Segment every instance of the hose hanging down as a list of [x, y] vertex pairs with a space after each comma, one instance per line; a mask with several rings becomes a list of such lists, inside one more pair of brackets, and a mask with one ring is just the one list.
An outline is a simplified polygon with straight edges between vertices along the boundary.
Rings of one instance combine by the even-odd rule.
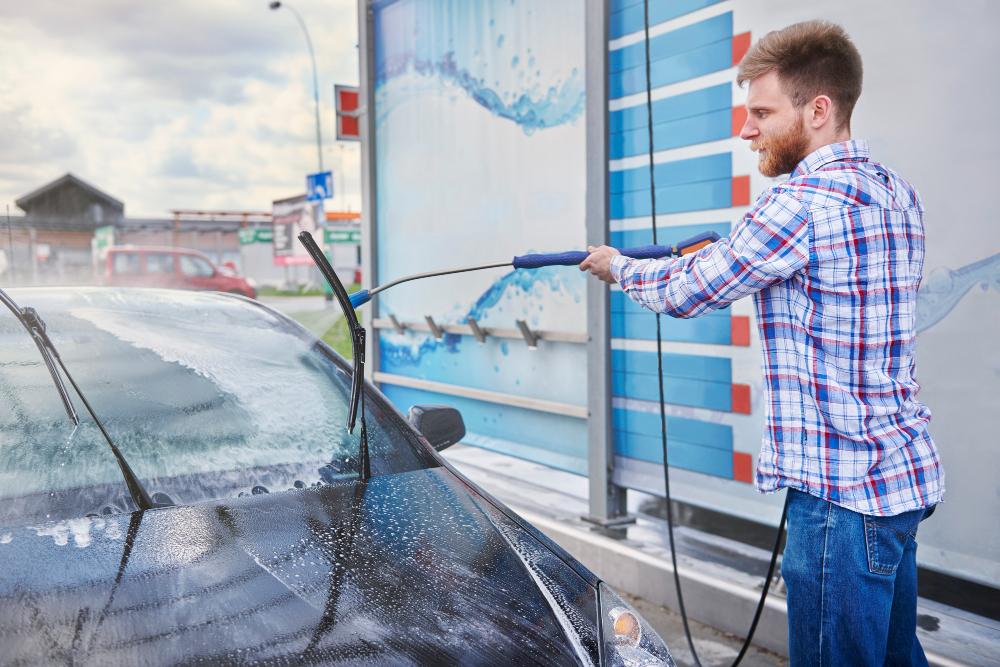
[[[661, 315], [656, 313], [656, 334], [659, 398], [667, 527], [675, 587], [684, 631], [695, 665], [702, 667], [693, 642], [685, 608], [678, 569], [673, 527], [672, 506], [669, 483], [666, 417], [662, 359]], [[649, 21], [649, 0], [644, 0], [644, 30], [647, 122], [649, 149], [649, 168], [651, 203], [651, 212], [653, 245], [657, 244], [656, 201], [654, 160], [654, 140], [651, 86], [651, 71]], [[760, 618], [775, 568], [787, 515], [787, 497], [779, 524], [777, 535], [762, 592], [754, 617], [744, 642], [731, 667], [737, 667], [748, 650]]]

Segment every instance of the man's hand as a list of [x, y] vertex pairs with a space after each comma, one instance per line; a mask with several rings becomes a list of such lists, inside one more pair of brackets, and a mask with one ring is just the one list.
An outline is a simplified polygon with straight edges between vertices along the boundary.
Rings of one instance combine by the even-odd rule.
[[611, 272], [611, 261], [614, 256], [620, 254], [618, 250], [614, 248], [606, 246], [602, 246], [598, 247], [588, 246], [589, 257], [579, 264], [581, 272], [589, 270], [592, 274], [608, 284], [614, 284], [617, 282]]

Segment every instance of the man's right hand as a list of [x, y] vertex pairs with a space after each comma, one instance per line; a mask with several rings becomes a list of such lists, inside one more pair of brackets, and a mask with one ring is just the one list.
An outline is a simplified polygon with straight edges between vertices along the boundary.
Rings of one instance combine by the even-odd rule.
[[585, 271], [589, 270], [592, 274], [608, 284], [614, 284], [617, 282], [611, 272], [611, 261], [613, 257], [620, 254], [617, 249], [607, 246], [602, 246], [598, 247], [588, 246], [589, 257], [580, 263], [580, 270]]

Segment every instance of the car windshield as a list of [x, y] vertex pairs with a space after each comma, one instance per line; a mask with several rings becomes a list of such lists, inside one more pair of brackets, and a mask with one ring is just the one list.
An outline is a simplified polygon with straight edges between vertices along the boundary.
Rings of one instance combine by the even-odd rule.
[[[348, 436], [346, 426], [350, 385], [347, 368], [327, 347], [293, 321], [252, 301], [222, 295], [174, 291], [83, 288], [10, 290], [18, 305], [36, 308], [68, 369], [149, 493], [180, 503], [356, 478], [360, 428]], [[44, 509], [46, 519], [129, 509], [121, 473], [107, 443], [74, 394], [81, 425], [73, 427], [36, 347], [19, 322], [5, 311], [0, 317], [0, 523], [6, 514], [35, 515]], [[397, 425], [399, 420], [368, 397], [366, 403], [372, 474], [381, 475], [437, 465], [425, 445]]]

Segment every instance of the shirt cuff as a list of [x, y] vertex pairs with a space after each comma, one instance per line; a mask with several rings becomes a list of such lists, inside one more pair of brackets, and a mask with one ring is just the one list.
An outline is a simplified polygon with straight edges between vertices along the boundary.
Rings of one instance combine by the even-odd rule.
[[631, 276], [627, 275], [629, 266], [633, 260], [631, 258], [621, 255], [616, 255], [611, 259], [610, 268], [611, 272], [623, 291], [627, 291], [631, 286]]

